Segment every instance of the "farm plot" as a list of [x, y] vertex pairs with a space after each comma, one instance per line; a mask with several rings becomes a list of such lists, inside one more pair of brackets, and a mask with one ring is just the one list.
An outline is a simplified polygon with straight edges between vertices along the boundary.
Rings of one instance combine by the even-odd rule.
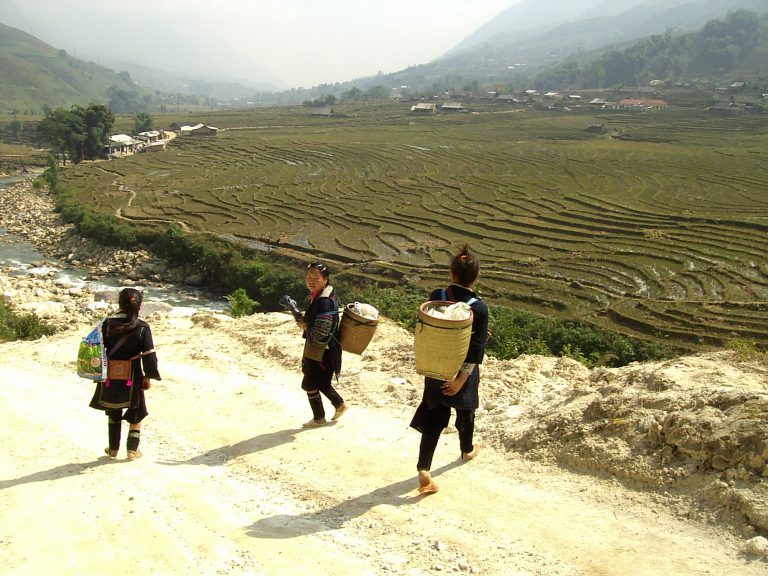
[[317, 254], [355, 270], [383, 266], [424, 285], [444, 284], [446, 260], [458, 244], [468, 241], [484, 262], [480, 288], [489, 300], [589, 321], [631, 334], [699, 346], [722, 345], [727, 339], [744, 338], [767, 344], [768, 275], [765, 252], [768, 239], [768, 143], [764, 121], [743, 121], [730, 132], [725, 122], [696, 116], [608, 116], [609, 132], [624, 134], [622, 139], [590, 135], [583, 129], [596, 119], [586, 115], [483, 114], [446, 118], [387, 118], [305, 125], [306, 118], [279, 117], [283, 125], [257, 127], [244, 115], [242, 128], [222, 131], [217, 139], [177, 138], [168, 151], [68, 169], [64, 176], [87, 203], [126, 219], [184, 224], [190, 230], [212, 232]]

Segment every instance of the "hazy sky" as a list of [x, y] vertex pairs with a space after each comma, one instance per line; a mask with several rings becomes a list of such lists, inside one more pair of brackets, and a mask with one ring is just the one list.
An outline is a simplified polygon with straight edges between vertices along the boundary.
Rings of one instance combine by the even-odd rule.
[[[217, 70], [229, 76], [236, 74], [243, 79], [266, 77], [286, 87], [307, 87], [400, 70], [410, 65], [424, 64], [441, 55], [502, 11], [520, 0], [0, 0], [0, 21], [18, 27], [80, 58], [99, 61], [98, 54], [107, 60], [119, 54], [127, 61], [136, 61], [152, 67], [188, 72]], [[24, 27], [8, 20], [19, 13], [27, 19]]]

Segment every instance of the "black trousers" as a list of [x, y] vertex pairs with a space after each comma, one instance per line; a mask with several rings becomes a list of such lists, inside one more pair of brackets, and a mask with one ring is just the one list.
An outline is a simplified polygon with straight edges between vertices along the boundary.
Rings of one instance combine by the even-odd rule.
[[[450, 408], [446, 406], [437, 406], [431, 409], [424, 402], [419, 407], [411, 425], [422, 433], [417, 464], [417, 470], [431, 470], [432, 462], [440, 436], [450, 416]], [[467, 453], [472, 451], [474, 447], [473, 442], [475, 409], [456, 409], [456, 420], [455, 425], [459, 434], [460, 447], [461, 453]], [[417, 422], [418, 427], [413, 425]]]

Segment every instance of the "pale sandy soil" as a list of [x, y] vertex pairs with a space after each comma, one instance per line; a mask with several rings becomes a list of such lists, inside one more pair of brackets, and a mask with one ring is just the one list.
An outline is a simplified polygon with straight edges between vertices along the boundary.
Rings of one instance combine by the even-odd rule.
[[[2, 368], [0, 470], [0, 555], [3, 574], [284, 575], [415, 575], [461, 573], [512, 576], [572, 576], [768, 575], [766, 560], [742, 554], [745, 538], [721, 525], [690, 519], [659, 492], [630, 490], [608, 475], [575, 474], [505, 447], [497, 429], [502, 426], [521, 426], [533, 408], [519, 398], [498, 410], [493, 407], [514, 384], [513, 363], [487, 362], [481, 391], [486, 407], [478, 412], [477, 441], [484, 445], [476, 461], [461, 463], [456, 432], [445, 433], [435, 457], [434, 475], [442, 490], [433, 496], [418, 497], [415, 464], [419, 435], [407, 427], [421, 388], [410, 357], [411, 336], [385, 321], [363, 357], [347, 355], [339, 389], [352, 407], [336, 426], [304, 431], [299, 425], [311, 416], [304, 393], [299, 389], [300, 336], [288, 315], [270, 314], [234, 321], [219, 319], [151, 318], [163, 379], [148, 391], [149, 412], [142, 432], [143, 459], [127, 462], [123, 446], [116, 462], [105, 457], [106, 423], [103, 414], [88, 407], [93, 385], [74, 374], [74, 356], [83, 328], [38, 341], [0, 344]], [[554, 363], [535, 369], [538, 380], [553, 379]]]

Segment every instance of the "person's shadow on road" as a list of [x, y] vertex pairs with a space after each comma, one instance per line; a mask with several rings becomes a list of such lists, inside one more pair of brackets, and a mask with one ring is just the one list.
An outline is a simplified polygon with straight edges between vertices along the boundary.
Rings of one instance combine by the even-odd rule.
[[171, 466], [184, 465], [197, 465], [220, 466], [241, 457], [273, 448], [294, 441], [296, 434], [310, 429], [304, 428], [277, 431], [260, 435], [234, 444], [223, 446], [210, 450], [186, 460], [155, 460], [158, 464]]
[[53, 468], [36, 472], [17, 478], [4, 480], [0, 480], [0, 490], [2, 490], [16, 486], [36, 482], [45, 482], [64, 478], [77, 476], [86, 473], [90, 470], [108, 464], [115, 464], [122, 461], [116, 461], [105, 455], [95, 460], [88, 462], [67, 463]]
[[[332, 507], [312, 512], [307, 512], [295, 515], [280, 514], [258, 520], [245, 529], [247, 535], [256, 538], [287, 539], [340, 528], [347, 522], [364, 514], [374, 507], [382, 504], [396, 507], [413, 504], [420, 501], [425, 495], [416, 494], [417, 481], [415, 475], [409, 479], [385, 486], [363, 495], [340, 502]], [[449, 470], [461, 465], [462, 461], [456, 461], [432, 471], [433, 478]]]

